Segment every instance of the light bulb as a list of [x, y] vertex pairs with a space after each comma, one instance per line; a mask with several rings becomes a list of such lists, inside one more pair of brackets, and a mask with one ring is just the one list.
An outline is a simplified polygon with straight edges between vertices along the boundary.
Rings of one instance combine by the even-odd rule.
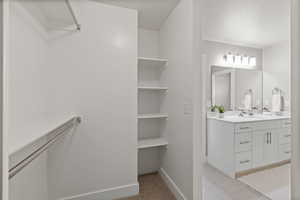
[[236, 55], [235, 58], [235, 65], [241, 65], [242, 63], [242, 56], [238, 55]]
[[256, 57], [251, 57], [249, 61], [249, 65], [252, 66], [256, 66]]
[[226, 56], [226, 64], [233, 65], [234, 63], [234, 56], [230, 53], [229, 52]]
[[243, 56], [242, 61], [242, 65], [247, 66], [249, 65], [249, 57], [247, 56]]

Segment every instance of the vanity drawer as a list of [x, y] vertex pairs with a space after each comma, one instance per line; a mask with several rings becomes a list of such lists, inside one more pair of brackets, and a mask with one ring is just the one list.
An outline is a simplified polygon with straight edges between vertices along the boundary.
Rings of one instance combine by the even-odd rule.
[[244, 133], [236, 134], [235, 137], [235, 151], [236, 153], [241, 152], [250, 151], [252, 148], [252, 133], [250, 132], [246, 133], [246, 132]]
[[238, 133], [244, 132], [248, 132], [252, 131], [252, 128], [253, 124], [249, 123], [242, 123], [240, 124], [236, 124], [235, 127], [235, 132]]
[[290, 128], [285, 128], [280, 130], [279, 139], [279, 144], [289, 144], [291, 143], [291, 139], [292, 135], [291, 130]]
[[272, 120], [268, 121], [256, 122], [253, 126], [253, 130], [260, 130], [273, 129], [282, 128], [282, 121], [280, 120]]
[[252, 168], [252, 153], [250, 152], [243, 152], [241, 153], [237, 153], [236, 156], [236, 171], [238, 172], [248, 170]]
[[288, 160], [291, 159], [291, 144], [283, 144], [285, 145], [280, 145], [279, 148], [279, 157], [280, 161]]

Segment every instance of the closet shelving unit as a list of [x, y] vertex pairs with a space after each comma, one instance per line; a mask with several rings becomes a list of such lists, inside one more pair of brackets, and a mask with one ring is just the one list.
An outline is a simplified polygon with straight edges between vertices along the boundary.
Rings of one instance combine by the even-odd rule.
[[[168, 114], [160, 111], [162, 96], [166, 95], [169, 87], [163, 86], [160, 80], [162, 72], [167, 65], [168, 61], [167, 59], [140, 57], [138, 59], [138, 81], [139, 79], [138, 88], [138, 111], [139, 113], [137, 117], [139, 125], [142, 123], [152, 123], [152, 126], [158, 126], [154, 128], [159, 131], [158, 125], [161, 126], [161, 121], [164, 120], [166, 121], [168, 118]], [[139, 127], [138, 140], [138, 149], [141, 150], [151, 149], [155, 148], [166, 147], [168, 144], [167, 140], [163, 137], [161, 133], [156, 133], [152, 135], [145, 134], [141, 133], [144, 132], [143, 127]], [[155, 120], [151, 122], [151, 120]]]

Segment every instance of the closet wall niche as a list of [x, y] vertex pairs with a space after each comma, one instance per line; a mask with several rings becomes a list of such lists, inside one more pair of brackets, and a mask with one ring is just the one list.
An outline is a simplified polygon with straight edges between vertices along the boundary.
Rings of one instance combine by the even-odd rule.
[[139, 46], [138, 69], [138, 145], [138, 174], [141, 175], [156, 172], [160, 169], [161, 164], [161, 160], [165, 151], [167, 151], [168, 142], [166, 139], [167, 130], [168, 114], [165, 103], [168, 93], [168, 86], [165, 78], [166, 69], [168, 66], [168, 59], [159, 57], [159, 31], [155, 31], [142, 29], [139, 29]]

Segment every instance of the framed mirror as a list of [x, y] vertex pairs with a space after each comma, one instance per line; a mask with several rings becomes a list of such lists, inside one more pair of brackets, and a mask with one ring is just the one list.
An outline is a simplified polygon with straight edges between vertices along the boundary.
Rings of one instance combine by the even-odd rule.
[[262, 109], [263, 95], [263, 75], [262, 71], [254, 69], [250, 69], [232, 68], [220, 66], [211, 66], [211, 78], [212, 82], [211, 93], [212, 100], [211, 98], [212, 105], [223, 105], [226, 111], [233, 110], [242, 110], [249, 109], [249, 107], [253, 108]]

